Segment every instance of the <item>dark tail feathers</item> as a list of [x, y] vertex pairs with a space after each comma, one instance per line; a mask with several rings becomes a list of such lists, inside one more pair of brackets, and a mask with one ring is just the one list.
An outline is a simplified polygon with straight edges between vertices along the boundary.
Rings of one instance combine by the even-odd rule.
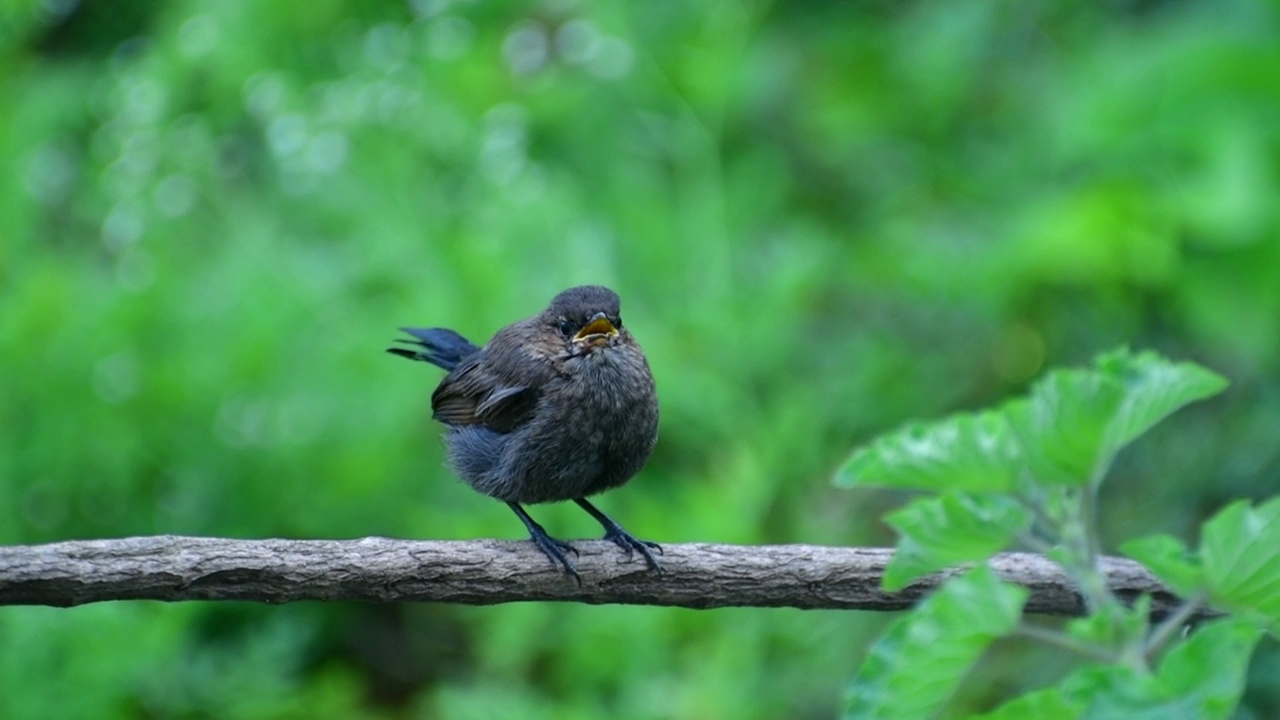
[[479, 351], [478, 347], [456, 332], [448, 329], [438, 328], [421, 329], [404, 327], [399, 329], [415, 339], [397, 339], [396, 342], [418, 347], [410, 349], [396, 347], [388, 348], [387, 352], [400, 356], [433, 364], [446, 370], [451, 371], [466, 357]]

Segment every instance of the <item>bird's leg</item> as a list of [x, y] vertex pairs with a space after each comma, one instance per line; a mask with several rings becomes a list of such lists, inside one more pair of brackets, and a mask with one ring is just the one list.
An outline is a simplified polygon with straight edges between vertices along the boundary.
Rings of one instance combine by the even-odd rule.
[[606, 531], [604, 539], [614, 542], [627, 553], [628, 559], [632, 556], [633, 550], [639, 551], [651, 568], [656, 571], [661, 572], [663, 568], [651, 550], [655, 550], [661, 555], [662, 549], [658, 543], [638, 539], [630, 534], [617, 523], [585, 499], [580, 498], [573, 500], [600, 523]]
[[508, 506], [513, 510], [526, 526], [535, 545], [552, 561], [553, 565], [560, 564], [568, 575], [572, 576], [581, 587], [581, 578], [572, 562], [567, 557], [566, 553], [571, 553], [578, 556], [578, 551], [568, 543], [549, 536], [543, 527], [531, 518], [525, 510], [518, 504], [514, 502], [507, 502]]

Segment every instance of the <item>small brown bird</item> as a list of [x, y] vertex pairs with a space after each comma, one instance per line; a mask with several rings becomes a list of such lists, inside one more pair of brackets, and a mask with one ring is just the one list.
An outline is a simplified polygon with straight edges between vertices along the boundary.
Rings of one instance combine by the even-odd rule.
[[543, 312], [500, 329], [482, 349], [452, 330], [401, 328], [414, 339], [397, 341], [418, 347], [388, 349], [389, 353], [434, 364], [450, 372], [432, 394], [433, 418], [447, 426], [445, 440], [451, 468], [477, 491], [506, 502], [523, 522], [538, 548], [580, 583], [580, 577], [566, 553], [578, 553], [570, 544], [553, 538], [520, 505], [572, 500], [602, 524], [608, 539], [628, 553], [638, 550], [653, 570], [662, 570], [653, 550], [662, 553], [658, 544], [637, 539], [585, 498], [625, 483], [644, 466], [656, 442], [659, 411], [654, 381], [641, 347], [622, 323], [619, 297], [602, 286], [579, 286], [560, 292]]

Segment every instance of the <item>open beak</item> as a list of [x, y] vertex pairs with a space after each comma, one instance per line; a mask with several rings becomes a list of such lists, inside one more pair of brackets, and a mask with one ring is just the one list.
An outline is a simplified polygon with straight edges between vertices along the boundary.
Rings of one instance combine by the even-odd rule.
[[574, 336], [573, 341], [577, 343], [596, 345], [602, 345], [618, 335], [618, 331], [607, 318], [603, 312], [594, 315], [588, 324], [584, 327]]

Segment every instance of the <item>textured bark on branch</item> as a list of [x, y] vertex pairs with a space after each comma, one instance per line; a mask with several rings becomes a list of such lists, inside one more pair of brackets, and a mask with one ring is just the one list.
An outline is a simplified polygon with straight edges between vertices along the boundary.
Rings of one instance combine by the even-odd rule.
[[[898, 593], [883, 592], [879, 583], [893, 550], [800, 545], [750, 546], [707, 544], [664, 545], [664, 573], [651, 573], [639, 557], [630, 560], [614, 545], [601, 541], [577, 541], [582, 587], [554, 567], [529, 542], [488, 540], [466, 541], [408, 541], [374, 537], [355, 540], [246, 540], [168, 536], [159, 536], [0, 547], [0, 604], [68, 606], [111, 600], [234, 600], [279, 603], [302, 600], [417, 601], [488, 604], [522, 601], [566, 601], [708, 608], [742, 606], [829, 609], [898, 610], [910, 607], [940, 583], [941, 575], [931, 576]], [[1083, 601], [1058, 566], [1040, 555], [1010, 553], [997, 556], [990, 564], [1001, 576], [1031, 589], [1028, 612], [1061, 615], [1080, 614]], [[1110, 586], [1124, 599], [1150, 592], [1157, 615], [1169, 611], [1178, 600], [1140, 565], [1122, 558], [1102, 559]]]

